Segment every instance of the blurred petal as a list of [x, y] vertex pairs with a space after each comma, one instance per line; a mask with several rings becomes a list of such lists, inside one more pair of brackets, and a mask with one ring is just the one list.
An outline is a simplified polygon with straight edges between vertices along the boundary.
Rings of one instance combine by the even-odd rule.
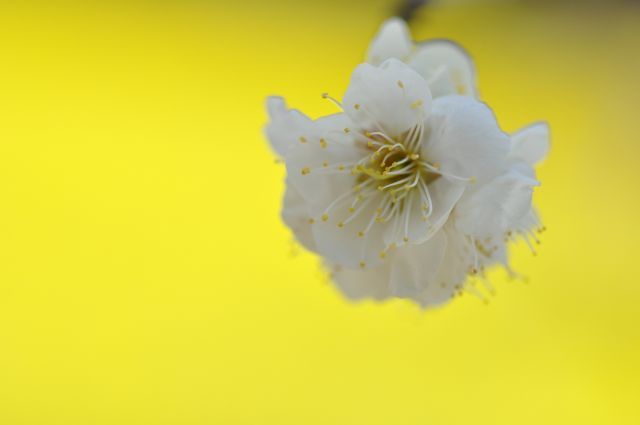
[[475, 84], [475, 71], [473, 63], [470, 57], [464, 49], [455, 43], [448, 40], [433, 40], [419, 44], [417, 50], [408, 63], [414, 69], [422, 75], [428, 82], [434, 98], [447, 95], [456, 94], [477, 97], [477, 92]]
[[532, 166], [546, 158], [550, 145], [549, 125], [544, 122], [539, 122], [524, 128], [520, 130], [511, 136], [511, 151], [509, 156], [514, 159], [521, 160]]
[[409, 30], [405, 21], [399, 18], [391, 18], [384, 23], [370, 45], [367, 55], [367, 62], [376, 66], [390, 58], [395, 58], [406, 62], [413, 48], [413, 44]]
[[291, 146], [294, 146], [298, 139], [309, 131], [312, 121], [305, 115], [299, 111], [294, 109], [287, 109], [284, 98], [273, 96], [267, 99], [267, 108], [270, 120], [265, 129], [266, 134], [272, 148], [279, 156], [284, 157]]

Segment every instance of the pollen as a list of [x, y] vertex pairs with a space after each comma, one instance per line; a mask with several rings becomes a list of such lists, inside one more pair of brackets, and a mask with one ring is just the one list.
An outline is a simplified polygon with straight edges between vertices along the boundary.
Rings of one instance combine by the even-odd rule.
[[329, 166], [327, 165], [329, 165], [327, 161], [323, 161], [323, 167], [325, 167], [325, 168]]
[[381, 251], [379, 254], [379, 256], [381, 259], [385, 259], [386, 257], [386, 253], [385, 251]]
[[303, 144], [308, 142], [308, 141], [305, 137], [301, 136], [299, 138], [300, 143], [304, 143]]
[[340, 228], [343, 228], [344, 227], [344, 223], [342, 222], [340, 222], [336, 225]]
[[402, 81], [398, 80], [397, 83], [397, 84], [400, 88], [404, 89], [405, 86], [404, 85]]
[[359, 110], [360, 109], [360, 105], [359, 104], [355, 104], [354, 107], [355, 110]]
[[323, 138], [321, 138], [319, 142], [321, 147], [321, 148], [326, 149], [327, 147], [327, 141]]
[[364, 261], [360, 261], [359, 266], [361, 267], [359, 268], [364, 268], [366, 267], [366, 263]]
[[301, 174], [304, 175], [308, 175], [311, 171], [309, 167], [303, 167], [301, 171]]
[[323, 222], [326, 222], [327, 221], [329, 217], [328, 218], [328, 213], [327, 215], [326, 213], [322, 215], [321, 218]]
[[364, 232], [363, 231], [359, 231], [357, 234], [358, 237], [362, 237], [364, 236]]
[[351, 130], [348, 128], [344, 128], [344, 130], [343, 130], [345, 134], [349, 134]]

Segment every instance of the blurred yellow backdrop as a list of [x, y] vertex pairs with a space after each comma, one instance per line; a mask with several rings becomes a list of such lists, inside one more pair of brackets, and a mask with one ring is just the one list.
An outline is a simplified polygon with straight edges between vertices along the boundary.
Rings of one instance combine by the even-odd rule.
[[349, 303], [327, 282], [315, 258], [296, 247], [279, 218], [284, 169], [276, 164], [262, 136], [265, 95], [285, 94], [291, 104], [316, 115], [334, 111], [319, 95], [326, 91], [340, 97], [376, 29], [390, 11], [389, 1], [252, 1], [44, 3], [0, 6], [0, 424], [118, 424], [638, 424], [640, 389], [640, 289], [637, 281], [639, 188], [640, 9], [631, 2], [438, 2], [417, 16], [413, 25], [416, 38], [447, 37], [464, 44], [476, 59], [482, 96], [494, 108], [504, 129], [511, 131], [541, 118], [550, 121], [553, 133], [552, 154], [539, 173], [543, 183], [535, 198], [548, 229], [536, 258], [522, 245], [514, 250], [514, 267], [528, 277], [527, 284], [492, 274], [498, 294], [487, 306], [469, 294], [440, 309], [424, 312], [404, 301]]

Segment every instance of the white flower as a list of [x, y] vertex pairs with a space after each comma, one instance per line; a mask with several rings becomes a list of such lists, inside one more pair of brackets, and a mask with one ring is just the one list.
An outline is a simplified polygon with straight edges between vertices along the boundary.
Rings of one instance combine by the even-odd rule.
[[477, 91], [475, 81], [475, 69], [472, 61], [464, 49], [452, 41], [439, 39], [416, 43], [412, 41], [406, 22], [398, 18], [393, 18], [386, 21], [382, 26], [370, 46], [367, 55], [367, 62], [377, 65], [390, 58], [394, 58], [403, 61], [421, 75], [427, 82], [434, 98], [446, 95], [455, 94], [477, 97]]
[[[537, 124], [510, 136], [501, 131], [491, 110], [472, 96], [448, 95], [441, 88], [437, 99], [432, 94], [434, 77], [426, 71], [420, 74], [410, 66], [392, 57], [398, 46], [406, 46], [406, 61], [422, 51], [397, 40], [408, 40], [405, 27], [392, 20], [370, 48], [372, 64], [385, 59], [380, 65], [362, 64], [356, 68], [342, 103], [343, 112], [314, 120], [295, 110], [288, 110], [282, 98], [272, 97], [267, 101], [271, 121], [265, 130], [274, 150], [284, 159], [287, 169], [287, 187], [282, 215], [285, 222], [304, 246], [322, 256], [333, 271], [334, 282], [352, 299], [401, 297], [412, 299], [424, 306], [441, 303], [463, 289], [468, 274], [475, 274], [494, 264], [507, 266], [506, 241], [519, 235], [527, 236], [538, 222], [531, 206], [532, 188], [538, 184], [532, 166], [545, 156], [548, 145], [548, 130], [545, 124]], [[474, 86], [467, 82], [465, 93], [475, 93]], [[450, 66], [441, 75], [452, 75]]]

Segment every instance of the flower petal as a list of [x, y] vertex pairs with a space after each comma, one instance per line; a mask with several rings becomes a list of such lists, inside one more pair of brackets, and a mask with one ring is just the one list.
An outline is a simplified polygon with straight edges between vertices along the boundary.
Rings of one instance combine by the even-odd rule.
[[428, 115], [431, 104], [431, 95], [426, 81], [417, 73], [408, 66], [395, 59], [389, 59], [378, 67], [368, 64], [362, 64], [358, 66], [352, 75], [351, 82], [343, 100], [345, 111], [360, 128], [371, 131], [382, 131], [392, 138], [398, 137], [421, 121]]
[[376, 194], [369, 199], [361, 202], [369, 202], [368, 207], [363, 209], [359, 214], [349, 212], [348, 207], [351, 201], [346, 202], [341, 208], [336, 208], [329, 214], [325, 216], [326, 220], [317, 220], [312, 229], [318, 252], [333, 263], [349, 268], [367, 268], [374, 267], [382, 262], [381, 254], [385, 247], [383, 236], [384, 225], [375, 221], [376, 214], [375, 208], [382, 200], [383, 194]]
[[429, 184], [428, 188], [433, 208], [427, 220], [422, 219], [425, 212], [422, 208], [422, 200], [418, 191], [414, 191], [409, 195], [406, 203], [411, 205], [411, 212], [406, 223], [406, 216], [399, 215], [395, 224], [392, 220], [386, 224], [384, 235], [386, 245], [395, 245], [399, 247], [407, 244], [422, 244], [434, 235], [445, 223], [456, 203], [465, 190], [465, 186], [458, 182], [439, 178]]
[[418, 44], [416, 51], [408, 63], [414, 69], [424, 77], [428, 82], [434, 98], [455, 94], [477, 97], [477, 91], [475, 83], [475, 71], [472, 59], [462, 47], [449, 40], [433, 40]]
[[297, 240], [306, 248], [311, 251], [316, 251], [315, 242], [313, 237], [310, 219], [311, 218], [308, 212], [307, 204], [294, 185], [287, 181], [286, 189], [283, 201], [282, 218], [285, 223], [293, 232]]
[[370, 45], [367, 55], [367, 62], [377, 65], [390, 58], [396, 58], [406, 62], [413, 48], [413, 44], [409, 30], [405, 21], [399, 18], [391, 18], [384, 22]]
[[285, 159], [289, 182], [295, 186], [299, 193], [307, 202], [310, 214], [318, 218], [329, 205], [340, 195], [353, 188], [356, 184], [356, 178], [351, 172], [354, 163], [366, 155], [364, 148], [359, 146], [353, 136], [344, 132], [344, 128], [350, 125], [348, 117], [343, 114], [337, 114], [316, 120], [289, 151]]
[[282, 97], [271, 96], [267, 100], [267, 108], [270, 120], [265, 129], [265, 132], [272, 148], [278, 155], [284, 157], [290, 147], [295, 145], [300, 136], [307, 133], [312, 123], [311, 119], [299, 111], [294, 109], [287, 109], [285, 101]]
[[539, 185], [537, 181], [512, 170], [506, 174], [500, 176], [479, 188], [468, 193], [457, 204], [455, 210], [455, 220], [456, 228], [464, 234], [479, 237], [491, 236], [500, 239], [505, 231], [509, 230], [527, 215], [531, 208], [531, 202], [533, 187]]
[[511, 136], [511, 147], [510, 158], [521, 160], [530, 165], [534, 165], [544, 159], [548, 152], [550, 146], [549, 125], [545, 122], [539, 122], [524, 128], [520, 130]]
[[367, 298], [382, 300], [390, 296], [388, 288], [390, 263], [386, 262], [378, 267], [364, 270], [360, 269], [335, 268], [332, 274], [333, 280], [345, 296], [352, 300], [359, 300]]
[[490, 179], [506, 171], [507, 164], [506, 157], [510, 149], [509, 138], [499, 127], [491, 109], [483, 103], [469, 97], [461, 96], [446, 96], [434, 100], [432, 113], [429, 119], [429, 133], [423, 145], [422, 155], [427, 161], [439, 163], [443, 173], [465, 178], [472, 178], [479, 182]]
[[390, 276], [389, 289], [392, 295], [403, 298], [415, 298], [428, 287], [436, 284], [436, 277], [445, 255], [447, 243], [447, 239], [443, 231], [439, 231], [434, 236], [424, 243], [417, 245], [410, 245], [398, 249], [397, 253], [393, 258], [391, 262], [391, 272]]

